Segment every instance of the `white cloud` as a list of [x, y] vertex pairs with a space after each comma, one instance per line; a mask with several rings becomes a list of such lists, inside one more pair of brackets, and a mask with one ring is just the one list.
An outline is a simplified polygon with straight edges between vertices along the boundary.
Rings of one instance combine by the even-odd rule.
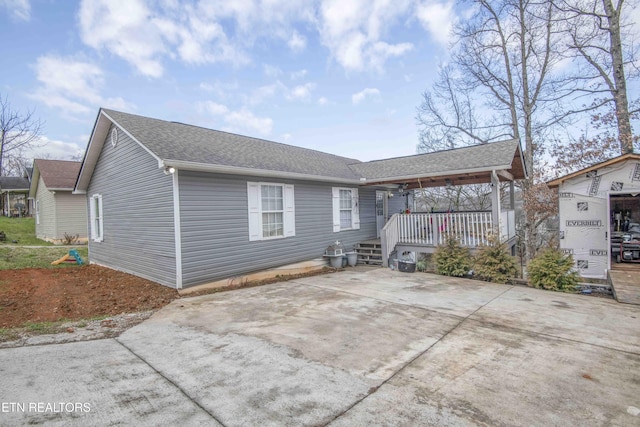
[[248, 59], [242, 49], [230, 43], [222, 25], [214, 19], [210, 19], [200, 6], [185, 5], [169, 2], [163, 2], [161, 7], [153, 9], [146, 4], [144, 0], [82, 0], [79, 13], [80, 37], [85, 44], [98, 50], [104, 49], [130, 63], [143, 75], [156, 78], [162, 76], [164, 69], [162, 62], [165, 57], [173, 58], [178, 57], [186, 63], [195, 64], [226, 62], [238, 65], [247, 63]]
[[292, 51], [297, 53], [303, 51], [306, 47], [306, 38], [298, 33], [297, 31], [294, 31], [291, 37], [288, 41], [287, 43], [289, 47]]
[[328, 49], [333, 60], [348, 71], [376, 70], [382, 72], [389, 59], [403, 56], [415, 46], [409, 41], [395, 41], [390, 38], [393, 27], [405, 24], [414, 16], [438, 42], [445, 43], [455, 18], [452, 0], [241, 0], [221, 2], [200, 1], [182, 2], [171, 0], [156, 2], [145, 0], [82, 0], [78, 18], [81, 39], [87, 45], [99, 51], [106, 51], [128, 62], [141, 74], [155, 78], [163, 76], [166, 61], [180, 61], [190, 64], [228, 63], [234, 66], [242, 66], [251, 62], [250, 51], [257, 41], [269, 44], [271, 49], [279, 49], [274, 43], [280, 43], [296, 53], [306, 50], [310, 37], [318, 36], [322, 44]]
[[352, 95], [352, 102], [355, 106], [356, 105], [368, 98], [370, 99], [373, 98], [379, 98], [380, 94], [380, 91], [376, 88], [366, 88], [360, 92], [356, 93]]
[[330, 102], [329, 101], [326, 97], [320, 97], [317, 102], [320, 106], [326, 105]]
[[227, 106], [210, 101], [197, 103], [196, 108], [200, 113], [204, 113], [208, 115], [221, 117], [226, 125], [223, 130], [231, 132], [245, 132], [250, 134], [255, 133], [262, 135], [268, 135], [272, 132], [273, 122], [271, 118], [257, 116], [244, 107], [236, 111], [230, 110]]
[[9, 14], [12, 20], [19, 21], [30, 21], [31, 15], [31, 8], [29, 0], [0, 0], [0, 8], [5, 8]]
[[293, 136], [289, 133], [286, 133], [281, 136], [282, 140], [286, 142], [287, 141], [289, 141], [292, 137]]
[[84, 151], [84, 147], [79, 144], [75, 143], [57, 140], [53, 140], [45, 136], [41, 136], [39, 140], [38, 146], [31, 149], [26, 153], [26, 158], [41, 158], [67, 160], [82, 155]]
[[229, 108], [224, 105], [216, 103], [212, 101], [207, 101], [200, 104], [201, 111], [205, 111], [213, 115], [223, 115], [229, 112]]
[[262, 135], [268, 135], [272, 132], [273, 120], [270, 118], [264, 118], [258, 117], [248, 110], [243, 108], [240, 110], [231, 112], [224, 116], [224, 120], [234, 129], [247, 129], [252, 130]]
[[437, 42], [448, 47], [450, 43], [453, 27], [456, 21], [456, 16], [454, 12], [454, 2], [450, 0], [446, 0], [442, 2], [422, 2], [416, 8], [416, 16], [422, 25], [431, 35]]
[[308, 72], [306, 69], [301, 69], [303, 70], [300, 70], [293, 72], [290, 74], [291, 80], [296, 80], [302, 78], [306, 76]]
[[390, 57], [401, 56], [414, 47], [411, 43], [403, 43], [393, 44], [383, 41], [383, 37], [397, 20], [406, 15], [411, 11], [412, 2], [408, 0], [355, 0], [346, 2], [342, 0], [324, 0], [320, 9], [320, 31], [323, 44], [329, 48], [336, 61], [348, 70], [361, 71], [370, 67], [382, 72], [385, 63]]
[[79, 13], [80, 35], [82, 40], [85, 44], [98, 50], [105, 49], [134, 65], [141, 74], [153, 77], [160, 77], [164, 71], [159, 57], [167, 51], [156, 21], [142, 0], [125, 0], [119, 1], [103, 0], [93, 1], [85, 0], [81, 3]]
[[266, 85], [261, 86], [255, 90], [251, 92], [251, 96], [245, 97], [245, 103], [251, 105], [258, 105], [275, 96], [279, 93], [285, 92], [288, 90], [286, 86], [278, 80], [272, 84]]
[[121, 98], [106, 98], [101, 95], [100, 90], [104, 85], [104, 80], [102, 70], [94, 64], [68, 57], [49, 55], [38, 58], [35, 67], [36, 77], [40, 84], [31, 96], [50, 107], [60, 109], [65, 115], [75, 115], [91, 113], [95, 112], [98, 107], [108, 107], [118, 109], [128, 109], [132, 108]]
[[287, 96], [287, 99], [292, 100], [298, 100], [307, 99], [310, 97], [311, 93], [315, 88], [316, 85], [313, 83], [305, 83], [307, 84], [297, 86], [292, 89]]
[[198, 87], [202, 90], [216, 95], [214, 96], [219, 100], [225, 100], [231, 98], [235, 96], [234, 92], [238, 90], [239, 86], [238, 82], [234, 81], [224, 82], [216, 80], [216, 81], [212, 83], [208, 82], [201, 82]]
[[272, 78], [276, 78], [282, 75], [282, 70], [278, 67], [266, 64], [263, 65], [264, 74], [268, 77]]

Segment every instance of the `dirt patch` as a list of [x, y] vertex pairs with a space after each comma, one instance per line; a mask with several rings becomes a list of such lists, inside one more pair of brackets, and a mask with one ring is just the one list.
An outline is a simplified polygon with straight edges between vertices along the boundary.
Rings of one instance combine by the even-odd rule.
[[176, 290], [162, 286], [151, 281], [96, 265], [91, 265], [74, 268], [58, 269], [24, 269], [0, 271], [0, 328], [8, 328], [22, 326], [28, 323], [51, 322], [63, 320], [74, 320], [154, 310], [164, 306], [179, 296]]

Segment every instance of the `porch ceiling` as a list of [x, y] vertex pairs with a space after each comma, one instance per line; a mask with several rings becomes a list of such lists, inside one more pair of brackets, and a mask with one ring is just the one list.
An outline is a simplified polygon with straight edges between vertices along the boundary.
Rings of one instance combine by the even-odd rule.
[[[444, 187], [448, 185], [452, 185], [456, 186], [487, 183], [491, 183], [491, 171], [485, 171], [481, 172], [471, 173], [449, 174], [440, 176], [425, 176], [414, 178], [401, 178], [388, 181], [372, 182], [368, 182], [364, 185], [405, 185], [408, 190], [421, 188], [440, 187]], [[500, 181], [508, 181], [508, 179], [498, 174]]]

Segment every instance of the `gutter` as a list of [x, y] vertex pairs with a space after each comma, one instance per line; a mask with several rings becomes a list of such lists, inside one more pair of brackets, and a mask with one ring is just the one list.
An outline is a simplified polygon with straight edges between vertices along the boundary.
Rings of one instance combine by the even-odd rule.
[[284, 178], [304, 180], [331, 182], [347, 184], [360, 185], [364, 182], [359, 179], [340, 178], [292, 172], [288, 172], [232, 166], [210, 164], [168, 159], [164, 159], [158, 163], [160, 168], [167, 168], [172, 167], [179, 170], [183, 170], [207, 172], [236, 175], [244, 175], [274, 178]]

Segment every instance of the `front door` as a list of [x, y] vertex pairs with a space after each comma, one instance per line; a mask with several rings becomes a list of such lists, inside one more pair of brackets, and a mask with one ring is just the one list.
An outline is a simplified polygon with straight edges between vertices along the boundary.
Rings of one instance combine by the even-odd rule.
[[388, 216], [388, 206], [387, 191], [376, 191], [376, 212], [377, 234], [378, 239], [382, 229], [386, 223]]

